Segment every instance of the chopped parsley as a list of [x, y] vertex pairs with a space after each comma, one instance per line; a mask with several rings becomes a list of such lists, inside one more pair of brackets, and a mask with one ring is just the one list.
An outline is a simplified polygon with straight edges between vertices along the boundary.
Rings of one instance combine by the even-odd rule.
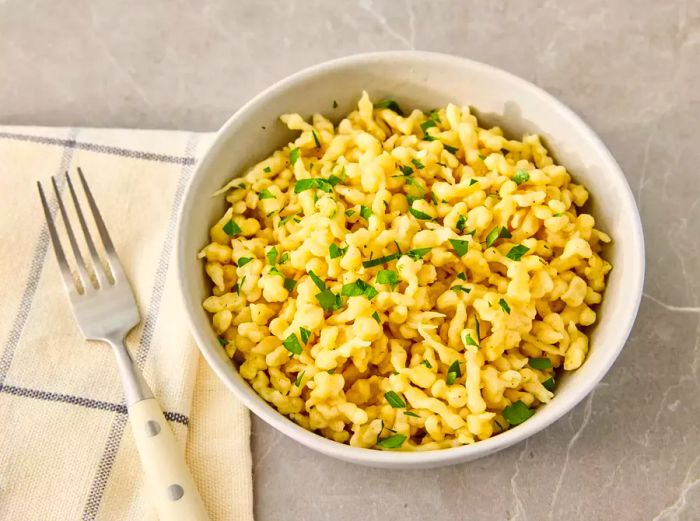
[[276, 247], [272, 247], [271, 249], [267, 251], [266, 256], [269, 265], [273, 266], [276, 264], [278, 255], [278, 251], [277, 251]]
[[296, 285], [296, 280], [291, 278], [285, 278], [283, 284], [285, 289], [289, 292], [293, 291]]
[[519, 400], [508, 406], [503, 411], [503, 416], [509, 424], [514, 426], [522, 423], [534, 415], [536, 413], [528, 407], [520, 400]]
[[550, 359], [545, 357], [539, 358], [530, 358], [529, 363], [530, 366], [535, 369], [542, 370], [552, 368], [552, 363]]
[[300, 156], [300, 150], [299, 148], [295, 148], [290, 151], [289, 158], [291, 165], [295, 165]]
[[287, 262], [289, 258], [289, 252], [284, 252], [280, 257], [278, 261], [279, 264], [283, 264]]
[[460, 279], [466, 281], [467, 279], [466, 273], [460, 273], [455, 276]]
[[[329, 179], [317, 178], [306, 178], [308, 179], [297, 180], [294, 186], [294, 192], [297, 194], [312, 189], [319, 189], [327, 193], [332, 193], [333, 187], [338, 182], [334, 182]], [[338, 177], [332, 176], [333, 177], [339, 181]]]
[[240, 267], [242, 267], [253, 260], [253, 258], [249, 257], [240, 257], [237, 262], [237, 266]]
[[412, 207], [410, 209], [409, 207], [409, 212], [416, 218], [422, 220], [430, 220], [434, 219], [431, 216]]
[[461, 373], [459, 361], [455, 360], [448, 368], [447, 379], [447, 384], [450, 385], [454, 384], [457, 379], [461, 376]]
[[[465, 343], [470, 346], [475, 346], [478, 348], [479, 346], [477, 342], [475, 341], [474, 340], [470, 334], [466, 334], [465, 337]], [[479, 336], [478, 333], [477, 336]]]
[[529, 174], [526, 170], [522, 169], [518, 169], [516, 173], [512, 178], [513, 181], [518, 185], [519, 185], [528, 181], [530, 176], [529, 175]]
[[392, 449], [401, 447], [407, 438], [406, 436], [398, 434], [394, 434], [394, 435], [384, 438], [379, 439], [377, 442], [377, 447]]
[[408, 176], [412, 175], [414, 171], [413, 171], [412, 167], [405, 165], [399, 165], [399, 168], [404, 176]]
[[300, 327], [300, 331], [301, 341], [305, 344], [307, 344], [311, 334], [311, 332], [307, 329], [303, 327]]
[[425, 248], [419, 248], [410, 250], [406, 252], [406, 255], [413, 260], [417, 260], [421, 259], [428, 253], [433, 249], [431, 247], [427, 247]]
[[414, 417], [419, 418], [421, 417], [417, 414], [413, 412], [409, 411], [404, 411], [404, 415]]
[[479, 181], [476, 179], [473, 178], [471, 179], [470, 180], [469, 186], [473, 186], [473, 185], [478, 183]]
[[371, 209], [361, 204], [360, 209], [360, 214], [365, 220], [369, 220], [369, 217], [374, 214], [373, 213]]
[[310, 277], [319, 290], [323, 291], [327, 289], [325, 284], [313, 271], [309, 271], [308, 273]]
[[403, 116], [403, 112], [397, 102], [391, 99], [384, 99], [374, 104], [374, 109], [388, 109], [393, 111], [402, 116]]
[[482, 159], [482, 161], [486, 159], [486, 156], [485, 156], [481, 154], [478, 155], [478, 156], [481, 161]]
[[377, 323], [381, 323], [381, 321], [379, 315], [377, 311], [374, 311], [371, 316], [375, 319]]
[[411, 163], [418, 169], [423, 169], [424, 167], [423, 163], [421, 163], [418, 159], [414, 158], [412, 160], [411, 158]]
[[245, 274], [236, 285], [236, 287], [235, 285], [237, 295], [241, 296], [240, 295], [240, 292], [245, 281], [246, 277]]
[[435, 121], [432, 119], [427, 119], [427, 120], [421, 123], [420, 126], [421, 130], [425, 133], [427, 132], [427, 129], [437, 126]]
[[480, 324], [478, 319], [475, 315], [475, 327], [477, 335], [477, 340], [479, 340], [481, 339], [480, 330]]
[[420, 363], [429, 369], [432, 369], [433, 367], [431, 363], [426, 359], [425, 359], [420, 362]]
[[377, 275], [376, 281], [380, 284], [386, 284], [390, 285], [394, 289], [398, 285], [399, 281], [398, 273], [393, 270], [380, 270]]
[[394, 253], [389, 255], [368, 260], [362, 262], [363, 267], [368, 268], [374, 267], [398, 259], [401, 255], [398, 253]]
[[349, 209], [345, 211], [345, 215], [348, 217], [350, 217], [356, 213], [355, 210], [351, 209]]
[[445, 149], [446, 150], [452, 154], [456, 154], [458, 152], [458, 148], [445, 144], [443, 144], [443, 146]]
[[228, 345], [228, 341], [225, 339], [221, 337], [217, 337], [217, 339], [219, 343], [222, 347], [226, 347]]
[[512, 247], [506, 255], [506, 257], [514, 261], [519, 261], [523, 255], [529, 251], [528, 247], [521, 245], [517, 245]]
[[312, 129], [312, 133], [316, 148], [321, 148], [321, 144], [315, 130]]
[[335, 311], [341, 307], [341, 301], [340, 296], [335, 294], [331, 290], [325, 289], [316, 295], [316, 298], [322, 308], [326, 311]]
[[263, 169], [265, 173], [269, 173], [271, 172], [271, 168], [268, 166], [267, 166]]
[[502, 298], [501, 298], [498, 303], [505, 313], [510, 314], [511, 310], [511, 309], [507, 302]]
[[349, 247], [342, 248], [337, 245], [334, 243], [330, 245], [329, 250], [329, 255], [331, 259], [335, 259], [336, 258], [341, 257], [347, 252], [348, 248]]
[[553, 392], [555, 387], [555, 382], [552, 376], [546, 380], [542, 382], [542, 384], [548, 391]]
[[298, 374], [295, 380], [294, 385], [298, 388], [301, 386], [302, 380], [305, 373], [305, 371], [302, 371], [302, 372]]
[[486, 238], [486, 246], [490, 247], [494, 244], [497, 239], [502, 238], [510, 238], [511, 236], [510, 232], [504, 227], [495, 227], [489, 233]]
[[355, 282], [343, 285], [341, 291], [341, 295], [346, 296], [364, 296], [370, 300], [376, 296], [378, 292], [373, 286], [358, 278]]
[[230, 236], [234, 236], [238, 234], [242, 231], [240, 227], [231, 219], [222, 228], [225, 233]]
[[298, 214], [294, 213], [280, 219], [278, 226], [279, 227], [280, 227], [284, 225]]
[[292, 333], [283, 341], [283, 346], [292, 354], [300, 355], [303, 351], [296, 334]]
[[466, 294], [469, 294], [471, 290], [472, 289], [465, 286], [457, 285], [454, 286], [453, 285], [450, 289], [456, 292], [462, 291], [463, 292]]
[[457, 220], [456, 227], [458, 231], [463, 232], [464, 229], [466, 225], [466, 216], [462, 215], [460, 215]]
[[260, 200], [276, 198], [274, 194], [273, 194], [266, 188], [260, 192], [259, 197]]
[[454, 239], [449, 239], [450, 243], [458, 255], [460, 257], [464, 256], [468, 251], [469, 245], [468, 241], [464, 240]]
[[384, 394], [385, 398], [392, 408], [406, 408], [406, 404], [399, 396], [395, 391], [389, 391]]

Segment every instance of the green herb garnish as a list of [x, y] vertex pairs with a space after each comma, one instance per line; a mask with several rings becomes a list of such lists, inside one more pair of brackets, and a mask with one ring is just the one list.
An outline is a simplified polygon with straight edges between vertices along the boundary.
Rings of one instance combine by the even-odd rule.
[[542, 382], [542, 384], [548, 391], [553, 392], [555, 387], [555, 382], [552, 376], [546, 380]]
[[458, 152], [458, 148], [454, 147], [451, 146], [443, 143], [443, 147], [449, 152], [453, 154], [455, 154]]
[[529, 251], [528, 247], [521, 245], [517, 245], [512, 247], [506, 255], [506, 257], [514, 261], [519, 261], [523, 255]]
[[304, 344], [307, 344], [311, 334], [311, 332], [307, 329], [303, 327], [300, 327], [300, 333], [301, 339]]
[[421, 259], [428, 253], [433, 249], [431, 247], [427, 247], [425, 248], [419, 248], [410, 250], [406, 252], [406, 255], [413, 260], [417, 260]]
[[289, 258], [289, 252], [284, 252], [280, 257], [278, 261], [279, 264], [283, 264], [287, 262]]
[[386, 284], [390, 285], [394, 289], [399, 282], [398, 272], [391, 270], [380, 270], [377, 275], [377, 283], [382, 284]]
[[296, 280], [294, 279], [289, 278], [285, 278], [283, 284], [286, 290], [289, 292], [293, 291], [296, 285]]
[[378, 292], [374, 287], [361, 279], [357, 279], [355, 282], [343, 285], [341, 291], [341, 295], [346, 296], [360, 296], [364, 295], [368, 299], [370, 300], [376, 296]]
[[277, 260], [278, 253], [277, 249], [274, 247], [267, 251], [266, 256], [269, 265], [273, 266], [276, 264]]
[[419, 418], [421, 417], [417, 414], [413, 412], [409, 411], [404, 411], [404, 415], [414, 417]]
[[371, 316], [375, 319], [377, 323], [381, 323], [381, 321], [379, 315], [377, 311], [374, 311]]
[[473, 185], [478, 183], [479, 181], [476, 179], [473, 178], [471, 179], [470, 180], [469, 186], [473, 186]]
[[[334, 183], [329, 180], [321, 178], [309, 178], [296, 181], [294, 188], [294, 192], [297, 194], [311, 189], [319, 189], [327, 193], [331, 193], [333, 189]], [[337, 177], [333, 176], [334, 178], [339, 180]]]
[[274, 194], [273, 194], [266, 188], [260, 192], [259, 197], [260, 200], [276, 198]]
[[422, 220], [430, 220], [434, 219], [431, 216], [412, 207], [410, 209], [409, 207], [409, 212], [416, 218]]
[[240, 257], [237, 262], [237, 266], [240, 267], [242, 267], [253, 260], [253, 258], [249, 257]]
[[447, 380], [447, 384], [450, 385], [454, 384], [457, 379], [461, 376], [460, 363], [456, 360], [448, 367]]
[[225, 339], [221, 337], [217, 337], [217, 339], [219, 343], [222, 347], [226, 347], [228, 345], [228, 341]]
[[466, 294], [469, 294], [471, 290], [472, 289], [465, 286], [457, 285], [454, 286], [453, 285], [450, 289], [456, 292], [462, 291], [463, 292]]
[[362, 265], [366, 268], [371, 268], [397, 259], [401, 256], [397, 253], [394, 253], [386, 256], [368, 260], [369, 261], [363, 261]]
[[425, 359], [420, 362], [420, 363], [429, 369], [432, 369], [433, 367], [431, 363], [426, 359]]
[[283, 341], [283, 346], [292, 354], [300, 355], [303, 351], [296, 334], [292, 333]]
[[316, 148], [321, 148], [321, 144], [315, 130], [312, 129], [312, 133]]
[[263, 169], [265, 173], [269, 173], [271, 172], [271, 168], [268, 166], [267, 166]]
[[505, 313], [510, 314], [511, 310], [511, 309], [507, 302], [502, 298], [499, 300], [499, 304]]
[[450, 243], [458, 255], [460, 257], [464, 256], [468, 251], [469, 245], [468, 241], [464, 240], [454, 239], [449, 239]]
[[478, 155], [478, 156], [481, 161], [482, 159], [482, 161], [486, 159], [486, 156], [485, 156], [481, 154]]
[[513, 181], [518, 185], [519, 185], [528, 181], [530, 176], [528, 172], [522, 169], [518, 169], [516, 173], [512, 178]]
[[301, 386], [302, 380], [305, 373], [305, 371], [302, 371], [302, 372], [298, 374], [295, 380], [294, 385], [298, 388]]
[[322, 308], [326, 311], [335, 311], [341, 307], [341, 300], [339, 295], [334, 294], [331, 290], [326, 289], [317, 294], [316, 293], [316, 298]]
[[413, 170], [410, 166], [404, 165], [399, 165], [399, 168], [404, 176], [409, 176], [413, 174]]
[[322, 291], [327, 289], [325, 284], [313, 271], [309, 271], [308, 273], [310, 277], [319, 290], [323, 290]]
[[475, 315], [475, 327], [477, 336], [477, 340], [479, 340], [481, 339], [480, 330], [480, 324], [478, 319]]
[[466, 273], [460, 273], [455, 276], [460, 279], [466, 281], [467, 279]]
[[388, 109], [393, 111], [402, 116], [404, 115], [400, 107], [396, 101], [389, 99], [384, 99], [374, 104], [374, 109]]
[[231, 219], [222, 228], [225, 233], [230, 236], [234, 236], [238, 234], [242, 231], [240, 227]]
[[547, 369], [552, 368], [552, 363], [550, 359], [546, 357], [539, 358], [529, 358], [529, 364], [533, 369], [543, 370]]
[[509, 424], [514, 426], [522, 423], [534, 415], [536, 413], [528, 407], [520, 399], [511, 405], [506, 407], [503, 411], [503, 416]]
[[462, 233], [466, 225], [466, 218], [464, 215], [460, 215], [457, 220], [456, 227]]
[[341, 257], [346, 253], [348, 248], [347, 247], [343, 248], [340, 247], [334, 243], [330, 245], [329, 250], [329, 255], [331, 259], [335, 259], [336, 258]]
[[360, 214], [365, 220], [369, 220], [369, 217], [374, 214], [373, 213], [371, 209], [361, 204], [360, 209]]
[[298, 214], [294, 213], [280, 219], [279, 224], [278, 222], [278, 227], [280, 227], [284, 225]]
[[510, 232], [504, 227], [495, 227], [489, 233], [486, 238], [486, 246], [491, 247], [497, 239], [502, 238], [510, 238], [511, 236]]
[[385, 398], [392, 408], [406, 408], [406, 404], [399, 396], [395, 391], [389, 391], [384, 394]]
[[425, 133], [427, 132], [427, 129], [437, 126], [435, 121], [432, 119], [427, 119], [427, 120], [421, 123], [420, 126], [421, 130]]
[[424, 167], [424, 166], [418, 159], [414, 158], [412, 160], [411, 158], [411, 163], [418, 169], [423, 169]]
[[384, 438], [378, 440], [377, 445], [378, 447], [392, 449], [401, 447], [407, 438], [406, 436], [398, 434], [394, 434], [394, 435]]
[[474, 340], [470, 334], [466, 334], [465, 337], [465, 341], [467, 345], [479, 347], [478, 343]]
[[345, 215], [349, 217], [350, 217], [356, 213], [355, 210], [351, 209], [349, 209], [345, 211]]
[[300, 156], [300, 150], [299, 148], [295, 148], [290, 151], [289, 157], [291, 165], [295, 165]]

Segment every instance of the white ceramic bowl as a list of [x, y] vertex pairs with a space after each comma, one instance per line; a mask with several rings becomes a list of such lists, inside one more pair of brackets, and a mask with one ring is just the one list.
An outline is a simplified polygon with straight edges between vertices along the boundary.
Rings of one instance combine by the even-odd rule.
[[[239, 400], [270, 425], [299, 442], [322, 453], [354, 463], [389, 468], [423, 468], [457, 463], [479, 458], [524, 440], [560, 418], [580, 402], [606, 374], [624, 345], [634, 321], [641, 296], [644, 271], [644, 247], [640, 218], [630, 189], [617, 163], [595, 133], [567, 107], [534, 85], [494, 67], [454, 56], [420, 52], [383, 52], [348, 57], [311, 67], [275, 84], [251, 100], [227, 121], [198, 165], [183, 201], [177, 235], [177, 267], [180, 286], [194, 337], [208, 363]], [[224, 197], [212, 198], [211, 193], [296, 136], [277, 120], [281, 113], [296, 112], [306, 116], [319, 112], [336, 119], [354, 109], [363, 88], [376, 100], [386, 96], [397, 100], [402, 107], [429, 109], [451, 102], [475, 107], [482, 123], [500, 125], [508, 135], [520, 139], [525, 132], [540, 134], [553, 154], [591, 193], [591, 210], [599, 227], [615, 239], [606, 253], [613, 266], [602, 305], [598, 311], [599, 320], [592, 333], [590, 355], [580, 369], [559, 379], [555, 398], [524, 423], [504, 433], [472, 445], [427, 452], [380, 451], [346, 446], [305, 430], [277, 412], [253, 391], [224, 353], [201, 306], [208, 289], [202, 264], [195, 254], [208, 242], [208, 229], [224, 211]]]

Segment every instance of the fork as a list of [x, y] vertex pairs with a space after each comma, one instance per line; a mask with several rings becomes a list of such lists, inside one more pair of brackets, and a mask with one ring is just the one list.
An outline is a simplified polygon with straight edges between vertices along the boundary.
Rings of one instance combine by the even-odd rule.
[[112, 347], [123, 386], [123, 390], [132, 430], [146, 479], [159, 516], [162, 521], [179, 520], [207, 520], [208, 516], [196, 486], [186, 464], [183, 452], [179, 449], [161, 408], [142, 376], [134, 364], [125, 344], [125, 337], [141, 320], [134, 296], [98, 208], [81, 169], [77, 168], [78, 174], [106, 256], [105, 263], [101, 260], [84, 216], [70, 177], [66, 171], [65, 177], [78, 220], [92, 261], [92, 270], [82, 256], [55, 178], [51, 179], [68, 240], [76, 260], [77, 272], [73, 275], [66, 258], [41, 183], [37, 184], [50, 236], [68, 296], [78, 325], [86, 339], [106, 342]]

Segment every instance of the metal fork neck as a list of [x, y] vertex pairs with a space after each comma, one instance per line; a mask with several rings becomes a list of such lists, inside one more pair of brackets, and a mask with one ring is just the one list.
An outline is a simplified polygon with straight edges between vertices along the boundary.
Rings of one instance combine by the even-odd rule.
[[151, 390], [141, 375], [140, 371], [136, 368], [123, 340], [117, 336], [104, 339], [112, 346], [117, 363], [118, 369], [122, 382], [124, 395], [127, 407], [145, 399], [152, 398], [153, 394]]

